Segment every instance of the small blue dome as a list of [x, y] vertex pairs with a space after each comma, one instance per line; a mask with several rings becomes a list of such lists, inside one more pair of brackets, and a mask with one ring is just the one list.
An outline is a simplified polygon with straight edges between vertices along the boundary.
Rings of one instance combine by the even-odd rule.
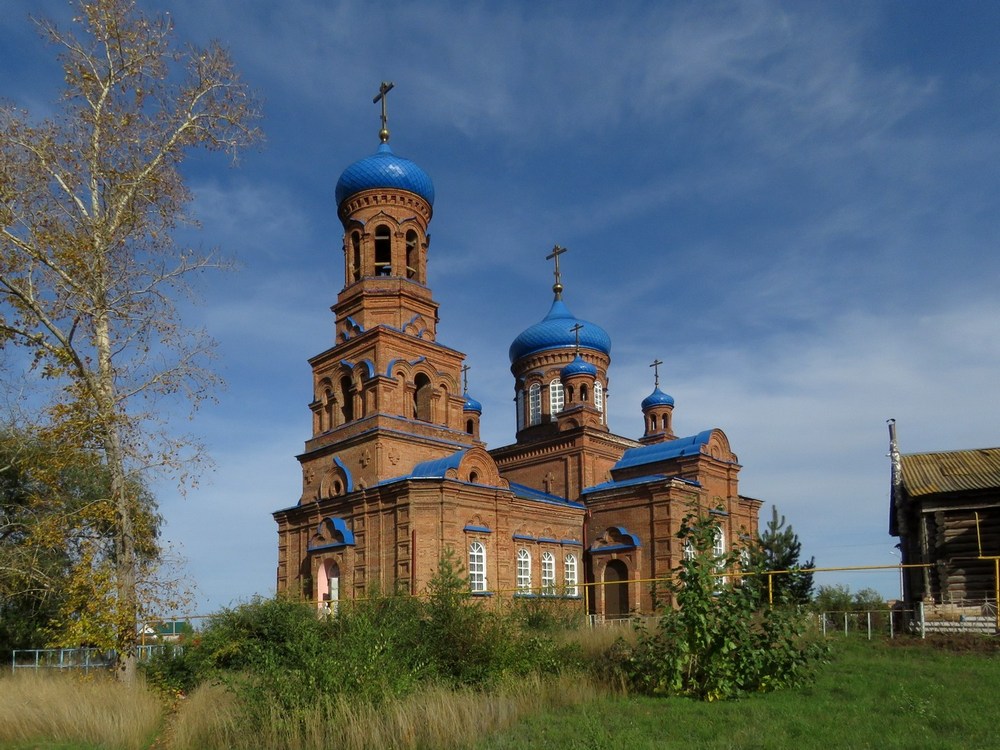
[[596, 350], [610, 356], [611, 340], [607, 333], [597, 325], [574, 317], [560, 298], [556, 299], [543, 320], [525, 330], [514, 340], [509, 349], [509, 358], [512, 364], [519, 359], [529, 354], [549, 349], [574, 347], [577, 340], [572, 329], [577, 324], [583, 326], [580, 332], [580, 346], [587, 349]]
[[566, 377], [580, 374], [584, 374], [596, 377], [598, 373], [597, 367], [592, 364], [587, 362], [577, 355], [573, 361], [561, 369], [561, 377]]
[[417, 194], [433, 206], [434, 190], [431, 179], [424, 170], [410, 160], [396, 156], [387, 143], [382, 143], [376, 153], [352, 164], [344, 170], [336, 186], [335, 195], [338, 208], [348, 198], [367, 189], [391, 188], [402, 189]]
[[674, 400], [670, 395], [665, 393], [656, 387], [652, 393], [641, 402], [641, 407], [644, 411], [648, 408], [656, 406], [674, 406]]
[[482, 404], [467, 394], [466, 395], [463, 407], [463, 412], [474, 412], [482, 415]]

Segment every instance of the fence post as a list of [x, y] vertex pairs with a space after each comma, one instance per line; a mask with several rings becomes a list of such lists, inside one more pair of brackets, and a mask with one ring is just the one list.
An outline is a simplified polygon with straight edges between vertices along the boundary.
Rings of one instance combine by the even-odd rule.
[[920, 601], [918, 604], [918, 612], [920, 627], [920, 631], [921, 639], [924, 639], [926, 635], [925, 624], [925, 619], [924, 602]]
[[844, 615], [844, 631], [845, 637], [848, 636], [848, 614], [845, 610]]
[[889, 619], [890, 639], [894, 639], [894, 611], [890, 609], [889, 614]]
[[868, 636], [868, 640], [872, 640], [872, 628], [871, 611], [867, 611], [867, 622]]

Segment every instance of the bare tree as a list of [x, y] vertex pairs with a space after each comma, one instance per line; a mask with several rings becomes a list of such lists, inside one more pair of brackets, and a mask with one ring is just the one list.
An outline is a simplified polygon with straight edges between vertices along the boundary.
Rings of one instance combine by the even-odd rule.
[[179, 168], [187, 152], [199, 147], [231, 153], [260, 139], [258, 106], [225, 50], [214, 43], [205, 48], [175, 46], [171, 20], [141, 15], [133, 0], [78, 0], [75, 32], [64, 30], [47, 21], [37, 22], [44, 36], [58, 48], [67, 81], [58, 119], [40, 122], [10, 107], [0, 108], [0, 342], [28, 348], [36, 372], [53, 383], [57, 396], [48, 412], [48, 427], [58, 441], [98, 452], [109, 474], [114, 567], [109, 597], [120, 680], [131, 683], [136, 675], [135, 648], [142, 607], [137, 586], [140, 505], [134, 491], [137, 476], [154, 469], [179, 470], [190, 453], [157, 417], [158, 400], [184, 394], [193, 406], [212, 392], [216, 379], [204, 364], [211, 343], [200, 333], [185, 329], [177, 322], [176, 298], [188, 291], [187, 278], [215, 264], [213, 257], [178, 244], [174, 236], [191, 196]]

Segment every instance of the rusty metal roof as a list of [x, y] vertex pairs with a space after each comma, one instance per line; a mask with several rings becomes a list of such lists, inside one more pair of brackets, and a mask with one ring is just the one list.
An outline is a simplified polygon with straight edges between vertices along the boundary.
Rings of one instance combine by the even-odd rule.
[[903, 486], [910, 497], [933, 494], [1000, 488], [1000, 447], [956, 451], [910, 454], [903, 454], [901, 458]]

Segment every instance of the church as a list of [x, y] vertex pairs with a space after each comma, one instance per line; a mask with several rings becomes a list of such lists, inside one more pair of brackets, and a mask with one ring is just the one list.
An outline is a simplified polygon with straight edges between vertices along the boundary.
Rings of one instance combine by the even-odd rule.
[[375, 591], [424, 591], [442, 556], [450, 553], [464, 568], [473, 597], [548, 597], [578, 601], [581, 609], [598, 618], [617, 618], [654, 610], [653, 580], [667, 578], [686, 553], [677, 535], [683, 516], [695, 505], [721, 522], [715, 549], [721, 555], [757, 533], [760, 501], [738, 494], [739, 462], [720, 428], [678, 437], [672, 430], [674, 399], [659, 387], [658, 369], [652, 393], [640, 403], [645, 430], [637, 440], [612, 433], [606, 415], [612, 339], [600, 326], [575, 317], [564, 298], [558, 263], [564, 248], [554, 247], [555, 283], [548, 313], [508, 344], [516, 413], [515, 443], [490, 450], [479, 440], [482, 406], [466, 391], [464, 354], [437, 339], [438, 307], [429, 284], [427, 256], [434, 199], [432, 178], [414, 162], [396, 155], [389, 144], [385, 104], [390, 84], [383, 84], [375, 101], [383, 105], [378, 151], [346, 167], [336, 184], [335, 197], [343, 234], [344, 286], [336, 298], [334, 344], [312, 357], [312, 432], [300, 456], [303, 489], [295, 504], [273, 513], [278, 529], [277, 590], [330, 606]]

